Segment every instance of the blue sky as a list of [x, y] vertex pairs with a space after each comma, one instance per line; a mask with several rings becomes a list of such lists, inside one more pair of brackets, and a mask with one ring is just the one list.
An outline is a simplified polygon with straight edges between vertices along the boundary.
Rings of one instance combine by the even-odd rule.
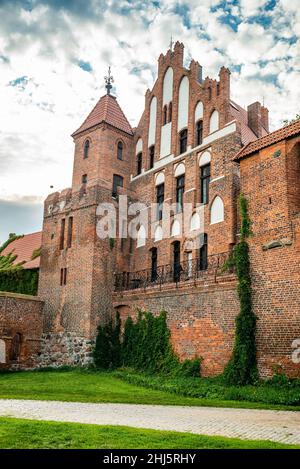
[[167, 51], [171, 36], [185, 44], [185, 55], [187, 62], [193, 57], [202, 64], [204, 76], [216, 77], [221, 65], [231, 68], [232, 98], [244, 106], [258, 99], [270, 108], [271, 129], [281, 127], [283, 119], [294, 117], [299, 111], [300, 91], [300, 62], [299, 58], [300, 10], [298, 1], [284, 0], [177, 0], [148, 1], [110, 0], [0, 0], [0, 242], [6, 239], [9, 232], [26, 233], [41, 229], [42, 201], [51, 190], [50, 185], [59, 190], [71, 184], [73, 144], [70, 134], [78, 127], [104, 91], [104, 77], [110, 64], [115, 80], [115, 90], [120, 104], [132, 125], [136, 125], [143, 109], [145, 90], [153, 85], [156, 74], [158, 55]]

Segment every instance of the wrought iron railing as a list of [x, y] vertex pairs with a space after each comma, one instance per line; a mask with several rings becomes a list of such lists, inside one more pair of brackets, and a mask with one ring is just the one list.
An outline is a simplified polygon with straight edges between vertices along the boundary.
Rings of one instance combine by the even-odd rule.
[[155, 269], [146, 269], [135, 272], [124, 272], [115, 274], [115, 291], [133, 290], [143, 288], [145, 289], [150, 286], [161, 285], [168, 283], [173, 283], [177, 284], [182, 282], [195, 281], [199, 279], [208, 277], [216, 279], [216, 277], [222, 275], [224, 272], [224, 266], [229, 257], [229, 252], [208, 256], [205, 260], [201, 259], [195, 259], [182, 262], [177, 265], [170, 265], [170, 264], [159, 266]]

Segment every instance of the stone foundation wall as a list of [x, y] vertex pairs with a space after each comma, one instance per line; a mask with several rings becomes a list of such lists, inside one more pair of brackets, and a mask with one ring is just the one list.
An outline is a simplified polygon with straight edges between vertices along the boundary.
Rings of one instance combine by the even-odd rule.
[[78, 337], [75, 333], [69, 332], [58, 332], [56, 333], [49, 333], [43, 334], [43, 340], [41, 354], [38, 363], [38, 367], [45, 367], [49, 366], [53, 367], [68, 366], [88, 366], [93, 360], [92, 355], [92, 351], [94, 343], [93, 341], [83, 337]]

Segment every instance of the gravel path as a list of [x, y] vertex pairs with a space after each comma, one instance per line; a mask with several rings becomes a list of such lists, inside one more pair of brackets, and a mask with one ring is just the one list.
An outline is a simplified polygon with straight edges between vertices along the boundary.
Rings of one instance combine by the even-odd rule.
[[56, 421], [73, 422], [103, 425], [120, 425], [143, 428], [187, 432], [209, 435], [216, 435], [246, 439], [261, 439], [292, 444], [300, 444], [300, 412], [242, 409], [199, 407], [121, 404], [102, 404], [50, 401], [18, 400], [0, 400], [0, 415], [19, 418]]

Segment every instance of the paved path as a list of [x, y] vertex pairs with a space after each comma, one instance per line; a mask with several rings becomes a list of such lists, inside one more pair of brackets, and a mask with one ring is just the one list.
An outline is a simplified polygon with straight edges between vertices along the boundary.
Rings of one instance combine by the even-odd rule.
[[119, 404], [101, 404], [51, 401], [19, 400], [5, 400], [0, 400], [0, 415], [19, 418], [83, 423], [105, 425], [120, 425], [143, 428], [178, 431], [209, 435], [218, 435], [230, 437], [237, 437], [243, 439], [259, 439], [270, 440], [292, 444], [300, 444], [300, 412], [264, 410], [240, 409], [201, 407]]

